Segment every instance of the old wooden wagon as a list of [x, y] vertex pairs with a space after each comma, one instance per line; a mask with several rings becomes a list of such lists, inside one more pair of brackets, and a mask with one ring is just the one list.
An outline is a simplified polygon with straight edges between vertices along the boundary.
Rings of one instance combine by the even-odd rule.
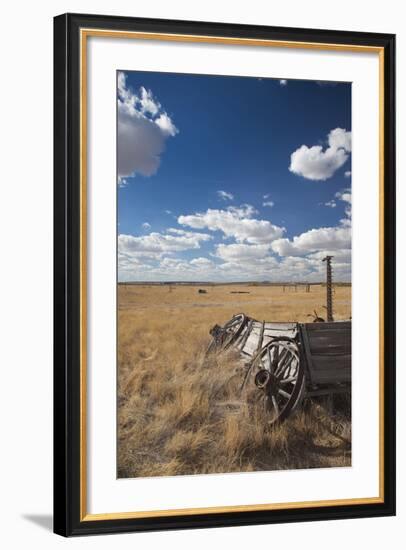
[[212, 340], [207, 351], [217, 353], [232, 349], [238, 352], [244, 372], [242, 390], [252, 383], [261, 391], [270, 415], [270, 422], [282, 421], [298, 407], [304, 397], [350, 392], [351, 382], [351, 321], [300, 323], [260, 322], [241, 313], [234, 316], [223, 326], [216, 326], [211, 329]]

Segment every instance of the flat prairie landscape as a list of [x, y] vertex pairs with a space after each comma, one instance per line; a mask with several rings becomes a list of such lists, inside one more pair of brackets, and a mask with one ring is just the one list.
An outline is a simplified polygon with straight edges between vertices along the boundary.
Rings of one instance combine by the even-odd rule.
[[[206, 358], [205, 352], [210, 341], [209, 329], [216, 324], [223, 324], [237, 313], [243, 313], [258, 320], [311, 322], [314, 311], [321, 317], [325, 317], [325, 286], [312, 284], [308, 293], [305, 286], [284, 286], [253, 284], [202, 285], [190, 284], [118, 284], [118, 477], [162, 476], [286, 469], [351, 466], [351, 414], [349, 397], [334, 397], [333, 408], [327, 407], [325, 399], [305, 400], [300, 410], [279, 425], [269, 426], [265, 409], [255, 400], [255, 393], [242, 397], [240, 393], [242, 374], [233, 352]], [[334, 285], [334, 320], [347, 319], [351, 316], [351, 286]]]

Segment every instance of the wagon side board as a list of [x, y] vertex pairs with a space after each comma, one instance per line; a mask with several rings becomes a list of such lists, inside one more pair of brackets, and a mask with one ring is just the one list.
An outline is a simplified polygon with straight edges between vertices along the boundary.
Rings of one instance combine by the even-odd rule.
[[250, 320], [242, 332], [239, 338], [235, 341], [234, 346], [245, 356], [252, 358], [256, 355], [261, 348], [276, 338], [287, 337], [295, 340], [297, 333], [297, 323], [260, 322], [250, 318]]
[[305, 359], [310, 384], [314, 386], [321, 384], [347, 384], [351, 382], [351, 321], [346, 322], [316, 323], [308, 323], [300, 325], [301, 340], [303, 345], [303, 352]]

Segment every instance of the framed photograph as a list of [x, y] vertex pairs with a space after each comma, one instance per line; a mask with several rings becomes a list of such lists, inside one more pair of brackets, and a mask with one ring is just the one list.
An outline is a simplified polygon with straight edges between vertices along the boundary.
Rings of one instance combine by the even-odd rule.
[[394, 35], [69, 14], [54, 19], [54, 186], [55, 238], [54, 421], [54, 531], [65, 536], [119, 532], [223, 526], [394, 515], [395, 511], [395, 41]]

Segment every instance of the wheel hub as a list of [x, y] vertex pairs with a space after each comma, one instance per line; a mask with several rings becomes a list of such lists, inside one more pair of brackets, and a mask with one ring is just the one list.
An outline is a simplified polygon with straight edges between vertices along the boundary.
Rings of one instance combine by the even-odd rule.
[[255, 377], [255, 383], [258, 388], [263, 390], [270, 394], [276, 394], [279, 386], [277, 377], [272, 373], [265, 369], [260, 369]]

